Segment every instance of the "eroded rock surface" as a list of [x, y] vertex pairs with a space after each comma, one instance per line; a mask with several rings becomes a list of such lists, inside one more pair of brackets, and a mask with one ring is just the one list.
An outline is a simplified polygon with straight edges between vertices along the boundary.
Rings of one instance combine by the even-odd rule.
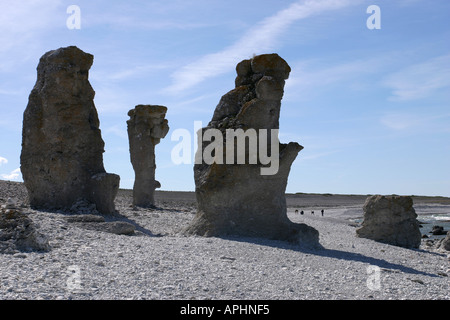
[[150, 207], [154, 206], [154, 193], [155, 189], [161, 187], [160, 183], [155, 179], [156, 162], [155, 161], [155, 146], [165, 137], [169, 130], [168, 122], [165, 118], [167, 110], [166, 106], [150, 105], [138, 105], [127, 113], [131, 117], [127, 122], [130, 150], [130, 156], [135, 174], [135, 180], [133, 190], [133, 204], [142, 207]]
[[450, 231], [448, 231], [446, 236], [441, 242], [440, 244], [440, 248], [443, 250], [450, 251]]
[[50, 250], [50, 247], [47, 236], [39, 232], [38, 228], [28, 216], [19, 208], [15, 202], [9, 199], [0, 209], [0, 253], [13, 254], [22, 251], [46, 251]]
[[37, 81], [30, 94], [28, 104], [24, 113], [21, 161], [21, 170], [28, 193], [30, 205], [35, 208], [50, 209], [64, 209], [69, 208], [80, 199], [84, 199], [94, 204], [99, 212], [109, 214], [115, 212], [114, 199], [118, 191], [120, 176], [106, 173], [103, 163], [104, 142], [101, 136], [98, 115], [93, 101], [95, 93], [88, 80], [88, 73], [93, 61], [93, 56], [73, 46], [47, 52], [41, 57], [37, 70]]
[[411, 197], [407, 196], [391, 196], [375, 195], [367, 198], [363, 208], [364, 214], [364, 219], [361, 227], [356, 230], [357, 236], [370, 239], [381, 242], [403, 247], [412, 248], [419, 248], [421, 241], [421, 233], [419, 228], [419, 224], [417, 220], [417, 215], [413, 207], [413, 201]]
[[[241, 62], [236, 67], [237, 75], [234, 89], [224, 95], [215, 109], [211, 122], [198, 132], [201, 143], [197, 151], [194, 172], [198, 211], [192, 224], [184, 231], [188, 234], [194, 234], [208, 236], [235, 235], [283, 240], [299, 243], [311, 247], [319, 247], [319, 235], [317, 230], [304, 224], [294, 224], [287, 218], [285, 192], [291, 165], [302, 148], [298, 143], [281, 144], [278, 140], [279, 118], [285, 81], [288, 77], [291, 69], [284, 59], [275, 54], [263, 54]], [[249, 142], [241, 153], [246, 160], [244, 164], [238, 162], [239, 147], [237, 140], [230, 141], [226, 131], [242, 129], [245, 134], [256, 134], [258, 142], [251, 147]], [[215, 138], [223, 141], [217, 149], [211, 153], [215, 160], [212, 164], [205, 161], [210, 149], [210, 139], [203, 139], [209, 132], [219, 132], [223, 135]], [[266, 155], [270, 155], [272, 162], [262, 161], [260, 150], [267, 149]], [[233, 156], [226, 160], [229, 151], [233, 151]]]

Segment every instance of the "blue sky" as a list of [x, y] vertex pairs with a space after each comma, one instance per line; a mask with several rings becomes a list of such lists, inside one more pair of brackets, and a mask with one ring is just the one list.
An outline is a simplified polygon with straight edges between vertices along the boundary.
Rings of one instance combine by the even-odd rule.
[[[293, 71], [286, 83], [280, 118], [280, 140], [284, 143], [295, 141], [304, 146], [291, 169], [286, 192], [313, 192], [324, 193], [432, 195], [450, 196], [450, 0], [328, 0], [320, 1], [266, 0], [215, 1], [207, 0], [125, 1], [1, 0], [0, 9], [0, 179], [21, 181], [20, 164], [22, 117], [36, 79], [36, 67], [40, 57], [47, 51], [73, 45], [94, 55], [94, 63], [90, 71], [90, 82], [96, 93], [95, 100], [105, 145], [104, 162], [106, 171], [121, 175], [121, 188], [133, 188], [134, 174], [130, 161], [126, 128], [127, 112], [139, 104], [158, 104], [167, 106], [170, 131], [156, 148], [157, 176], [164, 190], [194, 190], [193, 164], [173, 164], [170, 151], [179, 143], [170, 139], [174, 129], [188, 129], [194, 135], [194, 121], [208, 123], [221, 96], [234, 88], [235, 64], [256, 54], [276, 52], [288, 62]], [[68, 6], [75, 4], [81, 9], [81, 29], [69, 29], [66, 25]], [[378, 5], [381, 12], [381, 29], [368, 30], [365, 22], [372, 14], [365, 12], [370, 5]]]

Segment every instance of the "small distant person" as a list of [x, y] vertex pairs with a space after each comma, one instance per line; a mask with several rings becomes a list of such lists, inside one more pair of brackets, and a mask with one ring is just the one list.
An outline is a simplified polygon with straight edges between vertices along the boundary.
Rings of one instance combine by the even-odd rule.
[[322, 208], [321, 213], [322, 217], [324, 214], [324, 210]]
[[295, 213], [296, 214], [298, 214], [298, 210], [296, 208]]
[[311, 214], [314, 215], [314, 211], [311, 211]]
[[300, 213], [302, 216], [304, 213], [303, 209]]

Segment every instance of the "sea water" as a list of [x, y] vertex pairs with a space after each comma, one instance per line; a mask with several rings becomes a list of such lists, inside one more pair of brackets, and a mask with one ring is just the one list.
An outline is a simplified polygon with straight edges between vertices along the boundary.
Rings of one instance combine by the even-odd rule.
[[444, 231], [450, 231], [450, 206], [446, 205], [438, 205], [431, 204], [429, 205], [420, 205], [414, 206], [415, 210], [418, 215], [417, 219], [421, 226], [420, 230], [422, 234], [427, 236], [432, 239], [437, 239], [444, 238], [446, 235], [432, 235], [431, 231], [434, 226], [442, 226], [444, 229]]
[[448, 214], [439, 214], [423, 215], [419, 215], [417, 219], [421, 226], [420, 230], [422, 235], [426, 235], [430, 238], [442, 238], [446, 235], [434, 235], [431, 233], [433, 226], [441, 226], [444, 228], [444, 232], [446, 231], [450, 231], [450, 213]]

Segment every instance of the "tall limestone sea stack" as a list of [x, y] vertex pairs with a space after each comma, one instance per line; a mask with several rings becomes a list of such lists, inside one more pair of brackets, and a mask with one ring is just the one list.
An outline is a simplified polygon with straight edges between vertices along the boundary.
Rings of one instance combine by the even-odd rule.
[[115, 212], [114, 200], [118, 190], [120, 178], [117, 174], [106, 173], [103, 163], [104, 142], [101, 136], [98, 115], [93, 101], [95, 93], [88, 80], [88, 73], [93, 61], [93, 56], [73, 46], [47, 52], [41, 57], [37, 70], [37, 81], [30, 94], [28, 104], [24, 113], [23, 124], [21, 162], [21, 170], [31, 206], [44, 209], [67, 209], [78, 200], [83, 199], [96, 205], [96, 209], [103, 214], [110, 214]]
[[[278, 140], [279, 118], [285, 81], [288, 77], [291, 70], [287, 62], [276, 54], [263, 54], [241, 62], [236, 66], [237, 76], [235, 82], [235, 88], [222, 97], [208, 126], [199, 130], [199, 147], [197, 151], [194, 172], [198, 210], [193, 222], [185, 229], [185, 233], [206, 236], [236, 235], [289, 241], [309, 247], [320, 247], [318, 230], [304, 224], [297, 224], [290, 221], [287, 216], [285, 192], [290, 168], [298, 153], [303, 147], [297, 143], [281, 144]], [[238, 135], [244, 135], [243, 139], [231, 137], [227, 134], [234, 131]], [[249, 142], [243, 149], [238, 140], [242, 143], [246, 138]], [[239, 162], [239, 149], [246, 163]], [[204, 158], [210, 154], [214, 158], [213, 162]], [[261, 155], [267, 156], [272, 160], [269, 164]], [[217, 148], [210, 153], [212, 142]], [[252, 145], [250, 141], [256, 137], [258, 141]]]
[[165, 137], [169, 130], [168, 122], [165, 118], [167, 110], [166, 106], [150, 105], [138, 105], [127, 113], [131, 118], [127, 121], [127, 125], [130, 148], [130, 156], [135, 174], [135, 180], [133, 190], [133, 205], [143, 207], [150, 207], [154, 206], [154, 193], [155, 189], [161, 187], [160, 183], [155, 179], [156, 162], [155, 161], [155, 146]]

